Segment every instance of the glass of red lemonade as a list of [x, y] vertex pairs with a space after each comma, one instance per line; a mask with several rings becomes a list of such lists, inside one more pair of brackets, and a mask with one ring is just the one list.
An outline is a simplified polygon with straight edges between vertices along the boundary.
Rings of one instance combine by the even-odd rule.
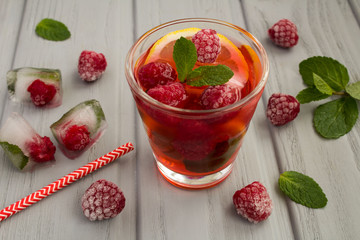
[[[257, 105], [265, 86], [269, 71], [269, 62], [264, 48], [256, 38], [244, 29], [234, 25], [220, 20], [199, 18], [173, 20], [150, 30], [140, 37], [131, 48], [126, 59], [126, 77], [144, 125], [157, 166], [161, 174], [171, 183], [180, 187], [195, 189], [208, 188], [216, 185], [225, 179], [230, 173]], [[220, 52], [214, 48], [210, 50], [210, 54], [217, 54], [211, 62], [207, 62], [206, 50], [202, 52], [194, 45], [197, 52], [194, 60], [192, 42], [195, 43], [197, 33], [206, 29], [210, 29], [220, 45]], [[224, 83], [222, 71], [216, 71], [218, 65], [226, 69], [225, 76], [229, 69], [232, 73], [228, 80]], [[212, 66], [215, 72], [207, 72], [210, 68], [205, 66]], [[185, 45], [189, 48], [179, 46], [184, 43], [184, 37], [187, 41]], [[177, 46], [176, 55], [174, 51], [175, 42]], [[205, 84], [198, 83], [205, 79]], [[208, 46], [214, 47], [211, 41]], [[193, 65], [187, 62], [194, 61]]]

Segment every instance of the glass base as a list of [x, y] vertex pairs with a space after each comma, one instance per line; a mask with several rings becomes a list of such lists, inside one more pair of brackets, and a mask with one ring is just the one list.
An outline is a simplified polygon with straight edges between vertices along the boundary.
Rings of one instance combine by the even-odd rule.
[[222, 170], [216, 173], [199, 177], [189, 176], [177, 173], [171, 170], [166, 167], [156, 159], [157, 166], [160, 172], [167, 181], [174, 185], [178, 187], [189, 189], [203, 189], [212, 187], [220, 183], [228, 177], [231, 172], [233, 168], [233, 162], [228, 166]]

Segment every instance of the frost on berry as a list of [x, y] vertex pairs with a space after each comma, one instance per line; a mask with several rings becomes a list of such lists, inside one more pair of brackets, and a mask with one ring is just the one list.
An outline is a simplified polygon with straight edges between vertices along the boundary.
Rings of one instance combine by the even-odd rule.
[[177, 73], [176, 72], [169, 63], [161, 62], [151, 62], [141, 67], [138, 73], [138, 79], [141, 85], [146, 89], [152, 88], [159, 84], [162, 85], [175, 81], [177, 77]]
[[299, 38], [296, 25], [294, 23], [287, 19], [282, 19], [273, 25], [268, 31], [269, 36], [270, 38], [275, 44], [284, 48], [289, 48], [295, 46], [297, 43]]
[[233, 196], [233, 202], [236, 209], [237, 213], [247, 219], [251, 222], [256, 223], [266, 220], [270, 215], [272, 211], [272, 201], [265, 187], [259, 182], [256, 181], [235, 192]]
[[232, 104], [239, 100], [241, 98], [241, 94], [239, 90], [229, 85], [219, 85], [215, 86], [210, 86], [203, 91], [200, 102], [204, 109], [214, 109], [227, 106], [228, 105]]
[[220, 40], [215, 30], [209, 29], [203, 29], [198, 32], [192, 37], [192, 42], [194, 43], [197, 50], [198, 61], [204, 63], [211, 63], [215, 62], [216, 59], [219, 54], [221, 49]]
[[295, 119], [297, 116], [300, 110], [300, 104], [297, 99], [290, 95], [283, 94], [279, 93], [274, 93], [269, 99], [266, 113], [267, 117], [271, 122], [273, 124], [277, 126], [283, 125]]
[[92, 184], [85, 192], [81, 199], [81, 204], [84, 215], [91, 221], [108, 219], [116, 216], [124, 209], [126, 200], [123, 193], [119, 187], [115, 184], [111, 182], [104, 179], [100, 179]]
[[28, 150], [31, 158], [36, 162], [46, 162], [54, 159], [54, 155], [56, 150], [56, 148], [51, 141], [47, 136], [41, 137], [39, 135], [35, 135], [32, 139], [32, 140], [26, 143], [26, 147]]
[[78, 65], [78, 72], [81, 79], [85, 81], [94, 81], [100, 78], [107, 66], [107, 62], [105, 56], [101, 53], [96, 53], [98, 52], [84, 50], [81, 54], [79, 58]]
[[62, 140], [65, 146], [68, 150], [75, 151], [80, 151], [84, 149], [90, 142], [90, 133], [85, 125], [77, 126], [79, 125], [71, 125], [66, 131], [65, 135]]
[[175, 82], [164, 85], [158, 85], [148, 90], [148, 95], [157, 100], [167, 105], [180, 108], [184, 106], [187, 96], [184, 88], [182, 84], [178, 82]]
[[45, 105], [51, 101], [54, 97], [56, 93], [56, 89], [53, 85], [44, 83], [44, 82], [39, 79], [37, 79], [31, 83], [27, 89], [27, 90], [30, 94], [31, 99], [33, 103], [37, 106], [41, 107]]

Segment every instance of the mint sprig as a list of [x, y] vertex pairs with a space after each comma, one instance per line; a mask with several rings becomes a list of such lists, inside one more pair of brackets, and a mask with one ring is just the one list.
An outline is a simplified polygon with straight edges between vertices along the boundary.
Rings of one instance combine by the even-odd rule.
[[67, 27], [61, 22], [57, 21], [53, 19], [46, 18], [42, 20], [37, 24], [35, 31], [37, 35], [45, 39], [53, 41], [62, 41], [67, 39], [70, 38], [71, 34]]
[[196, 48], [193, 42], [181, 36], [175, 43], [173, 51], [173, 58], [175, 62], [177, 70], [178, 76], [180, 82], [185, 82], [189, 85], [198, 87], [205, 86], [212, 86], [224, 84], [232, 78], [234, 74], [232, 70], [228, 67], [224, 65], [211, 65], [201, 66], [197, 68], [193, 69], [196, 63], [197, 59], [197, 53]]
[[280, 190], [288, 196], [292, 200], [295, 202], [303, 205], [310, 208], [322, 208], [326, 206], [328, 200], [327, 200], [326, 196], [319, 185], [310, 177], [295, 171], [286, 171], [279, 176], [278, 182]]
[[20, 148], [17, 145], [11, 144], [5, 141], [1, 141], [3, 142], [0, 142], [0, 146], [4, 149], [4, 151], [14, 165], [16, 167], [21, 170], [23, 170], [27, 164], [29, 160], [30, 159], [26, 156], [24, 154]]
[[314, 112], [314, 118], [313, 118], [315, 130], [324, 138], [333, 139], [339, 138], [349, 132], [356, 123], [359, 114], [356, 100], [360, 100], [360, 82], [349, 84], [349, 77], [347, 68], [333, 58], [316, 56], [306, 59], [299, 64], [299, 70], [304, 82], [308, 87], [298, 93], [296, 97], [301, 104], [302, 104], [325, 99], [331, 96], [338, 96], [338, 99], [329, 102], [318, 106]]

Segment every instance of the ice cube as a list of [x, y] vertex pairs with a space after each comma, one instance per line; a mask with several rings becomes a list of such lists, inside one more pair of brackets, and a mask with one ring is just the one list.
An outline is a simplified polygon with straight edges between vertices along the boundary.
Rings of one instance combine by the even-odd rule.
[[[9, 158], [13, 162], [14, 166], [23, 171], [32, 169], [37, 163], [42, 162], [49, 161], [54, 159], [55, 148], [51, 142], [47, 137], [41, 137], [20, 114], [16, 113], [12, 113], [5, 122], [0, 130], [0, 144]], [[46, 155], [47, 160], [42, 159]]]
[[68, 158], [73, 159], [79, 156], [97, 142], [104, 132], [107, 126], [104, 113], [99, 102], [93, 99], [81, 103], [77, 105], [64, 114], [61, 118], [50, 126], [52, 132], [59, 145], [60, 148]]
[[60, 70], [56, 69], [35, 68], [29, 67], [25, 67], [23, 68], [19, 68], [8, 71], [7, 76], [7, 81], [8, 91], [11, 99], [17, 102], [32, 102], [32, 100], [28, 88], [34, 81], [38, 79], [47, 85], [51, 85], [55, 87], [56, 91], [54, 96], [51, 101], [46, 104], [47, 107], [56, 107], [62, 104], [62, 85], [61, 74]]

